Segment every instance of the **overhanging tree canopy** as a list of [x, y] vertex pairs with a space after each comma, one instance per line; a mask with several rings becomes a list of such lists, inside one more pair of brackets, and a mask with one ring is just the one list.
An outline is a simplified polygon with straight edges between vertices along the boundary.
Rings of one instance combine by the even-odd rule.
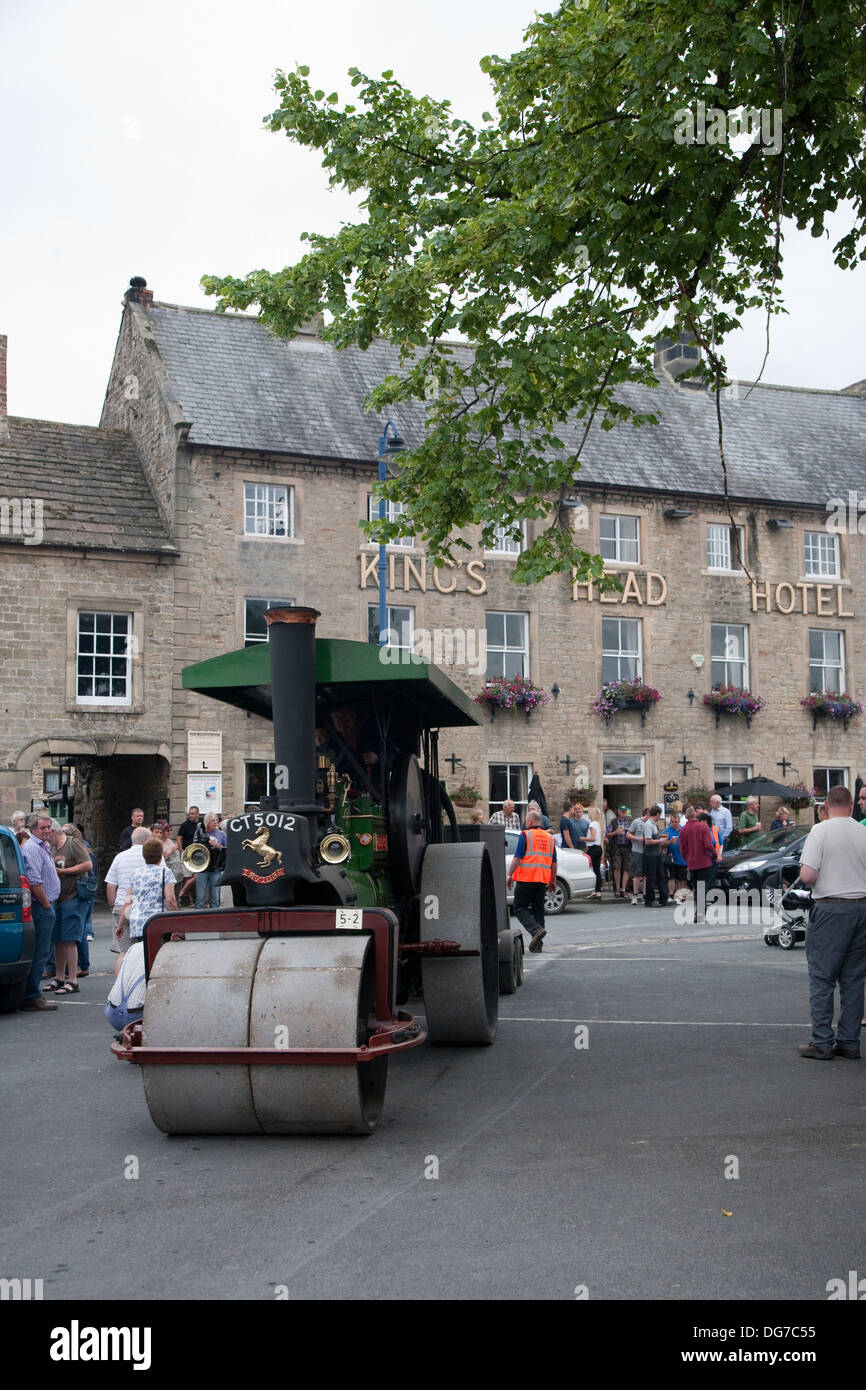
[[[532, 23], [521, 52], [481, 62], [493, 85], [496, 110], [477, 127], [453, 115], [449, 101], [414, 96], [387, 71], [377, 80], [351, 70], [358, 103], [339, 107], [337, 94], [311, 90], [306, 67], [276, 76], [280, 105], [265, 122], [302, 145], [322, 150], [332, 185], [363, 192], [366, 218], [329, 236], [309, 234], [310, 251], [294, 267], [201, 281], [221, 309], [255, 307], [273, 332], [285, 336], [322, 308], [330, 315], [324, 336], [341, 348], [383, 336], [401, 349], [404, 369], [374, 390], [369, 405], [385, 414], [408, 398], [425, 401], [427, 427], [423, 441], [401, 457], [401, 474], [387, 484], [386, 495], [409, 509], [376, 535], [421, 534], [435, 559], [453, 558], [459, 528], [480, 523], [489, 543], [494, 525], [547, 516], [549, 523], [515, 566], [515, 578], [532, 582], [574, 565], [581, 579], [601, 577], [601, 560], [577, 548], [565, 505], [590, 424], [656, 423], [622, 401], [617, 389], [627, 382], [655, 383], [651, 354], [658, 331], [689, 333], [704, 351], [702, 369], [718, 393], [726, 380], [720, 344], [751, 307], [779, 313], [783, 219], [822, 236], [826, 214], [844, 205], [851, 219], [834, 252], [839, 267], [851, 267], [864, 257], [866, 25], [862, 0], [717, 0], [702, 9], [689, 0], [573, 0]], [[586, 423], [580, 446], [569, 455], [557, 432], [567, 415]], [[451, 351], [456, 336], [473, 344], [472, 354]]]

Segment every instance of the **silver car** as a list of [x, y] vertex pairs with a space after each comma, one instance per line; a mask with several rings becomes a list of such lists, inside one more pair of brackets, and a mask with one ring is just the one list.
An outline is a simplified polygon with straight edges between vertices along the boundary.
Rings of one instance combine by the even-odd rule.
[[[564, 911], [569, 902], [589, 898], [595, 890], [595, 877], [589, 856], [582, 851], [560, 846], [557, 835], [557, 877], [556, 886], [548, 889], [545, 901], [545, 914], [558, 915]], [[505, 835], [506, 847], [506, 873], [517, 845], [518, 832], [508, 830]], [[507, 901], [510, 907], [513, 903], [514, 886], [507, 889]]]

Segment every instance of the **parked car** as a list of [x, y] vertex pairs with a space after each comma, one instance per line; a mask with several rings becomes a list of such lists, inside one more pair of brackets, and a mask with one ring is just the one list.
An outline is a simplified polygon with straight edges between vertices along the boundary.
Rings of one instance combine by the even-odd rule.
[[810, 827], [790, 826], [774, 832], [770, 831], [752, 836], [747, 849], [738, 848], [722, 856], [715, 887], [725, 893], [726, 899], [735, 891], [759, 890], [763, 901], [771, 903], [774, 889], [790, 886], [798, 877], [800, 855]]
[[[545, 912], [549, 915], [558, 915], [564, 911], [569, 902], [588, 897], [595, 891], [595, 877], [589, 857], [584, 852], [559, 845], [557, 835], [557, 879], [556, 886], [548, 890], [545, 902]], [[516, 831], [507, 831], [505, 835], [506, 847], [506, 870], [512, 859], [519, 837]], [[514, 890], [513, 886], [507, 890], [507, 900], [509, 907], [513, 904]]]
[[30, 886], [24, 872], [24, 863], [16, 837], [8, 827], [0, 825], [0, 1013], [12, 1012], [18, 1008], [23, 1000], [27, 979], [33, 960], [35, 937], [31, 906]]

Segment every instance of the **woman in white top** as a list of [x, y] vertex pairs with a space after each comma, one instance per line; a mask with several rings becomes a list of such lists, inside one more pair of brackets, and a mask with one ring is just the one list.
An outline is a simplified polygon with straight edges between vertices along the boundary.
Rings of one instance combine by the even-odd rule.
[[591, 806], [586, 813], [589, 820], [589, 826], [586, 837], [586, 851], [591, 861], [595, 875], [596, 885], [596, 891], [592, 894], [593, 898], [598, 899], [602, 898], [602, 880], [600, 868], [603, 850], [602, 814], [597, 806]]

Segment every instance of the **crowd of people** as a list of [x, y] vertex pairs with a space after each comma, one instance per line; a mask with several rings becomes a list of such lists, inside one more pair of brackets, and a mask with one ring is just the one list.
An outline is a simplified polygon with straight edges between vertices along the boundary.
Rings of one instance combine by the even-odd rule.
[[[595, 871], [598, 898], [601, 824], [615, 896], [624, 900], [631, 886], [634, 904], [642, 887], [646, 906], [684, 900], [688, 883], [694, 898], [694, 922], [703, 922], [702, 908], [712, 887], [720, 860], [733, 831], [733, 817], [716, 794], [708, 807], [672, 803], [666, 817], [658, 804], [647, 808], [634, 820], [624, 804], [611, 819], [606, 806], [585, 808], [576, 800], [565, 807], [557, 838], [537, 802], [530, 802], [522, 826], [513, 801], [506, 801], [489, 821], [520, 833], [507, 873], [509, 886], [514, 885], [514, 914], [530, 936], [530, 952], [543, 950], [546, 891], [556, 883], [557, 846], [587, 850]], [[811, 1041], [797, 1048], [802, 1059], [859, 1059], [866, 970], [866, 786], [859, 792], [856, 810], [848, 787], [832, 786], [800, 853], [799, 881], [812, 895], [806, 943], [812, 1030]], [[737, 822], [742, 845], [762, 832], [758, 797], [751, 797]], [[791, 824], [786, 807], [780, 807], [769, 829], [782, 831]]]
[[[596, 878], [592, 899], [601, 900], [605, 883], [610, 887], [614, 899], [629, 900], [631, 904], [662, 907], [695, 897], [697, 921], [704, 920], [697, 908], [714, 886], [718, 867], [734, 829], [732, 814], [718, 795], [712, 795], [707, 806], [699, 803], [685, 808], [679, 800], [669, 803], [666, 813], [659, 804], [646, 807], [635, 817], [625, 804], [614, 810], [606, 803], [586, 806], [576, 797], [567, 803], [559, 820], [557, 843], [560, 848], [579, 849], [588, 855]], [[538, 828], [549, 832], [553, 824], [535, 800], [528, 803], [526, 820], [522, 822], [513, 800], [506, 800], [487, 822], [519, 833], [526, 829], [530, 812], [539, 811]], [[736, 826], [744, 841], [764, 829], [758, 818], [758, 799], [749, 798]], [[771, 827], [775, 830], [790, 823], [786, 809], [781, 808]], [[484, 823], [483, 809], [475, 808], [471, 818], [477, 823]]]
[[[198, 806], [191, 806], [175, 836], [168, 821], [160, 819], [147, 828], [142, 808], [134, 808], [103, 881], [106, 898], [113, 917], [112, 951], [116, 955], [115, 976], [126, 999], [138, 973], [138, 952], [124, 970], [125, 957], [136, 943], [141, 943], [145, 921], [155, 912], [185, 908], [205, 909], [219, 906], [219, 879], [225, 864], [226, 836], [216, 812], [201, 816]], [[93, 939], [93, 907], [99, 884], [98, 864], [91, 843], [81, 826], [60, 824], [46, 809], [31, 813], [15, 811], [10, 822], [20, 847], [31, 894], [35, 947], [21, 1008], [25, 1011], [54, 1011], [59, 998], [80, 993], [80, 981], [90, 974], [89, 944]], [[200, 844], [210, 853], [207, 867], [199, 873], [184, 862], [184, 851], [194, 844]]]

